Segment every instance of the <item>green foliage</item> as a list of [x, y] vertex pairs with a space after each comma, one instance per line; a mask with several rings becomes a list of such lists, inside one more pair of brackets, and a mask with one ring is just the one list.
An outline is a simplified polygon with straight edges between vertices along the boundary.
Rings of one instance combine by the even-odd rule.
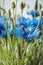
[[11, 39], [9, 35], [6, 43], [6, 39], [1, 40], [0, 43], [0, 65], [43, 65], [43, 34], [41, 37], [37, 39], [33, 42], [32, 41], [30, 42], [26, 42], [25, 40], [21, 39], [19, 39], [15, 36]]

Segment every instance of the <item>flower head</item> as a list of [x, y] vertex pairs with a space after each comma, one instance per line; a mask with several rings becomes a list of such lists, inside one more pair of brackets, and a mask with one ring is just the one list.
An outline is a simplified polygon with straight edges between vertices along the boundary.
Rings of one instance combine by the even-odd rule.
[[7, 38], [7, 31], [6, 30], [2, 32], [2, 38]]
[[36, 16], [36, 17], [40, 16], [40, 11], [38, 10], [34, 11], [34, 10], [29, 11], [31, 12], [27, 12], [28, 15], [32, 15], [34, 18], [34, 13]]
[[23, 17], [19, 19], [17, 19], [18, 26], [19, 24], [21, 27], [25, 27], [26, 28], [31, 25], [31, 20], [29, 18], [27, 19]]
[[14, 10], [15, 6], [15, 2], [12, 2], [12, 7]]
[[39, 9], [42, 9], [42, 5], [40, 4], [38, 5]]
[[26, 4], [22, 2], [20, 6], [22, 10], [23, 9], [25, 9], [23, 8], [27, 5]]
[[1, 21], [0, 23], [0, 37], [5, 38], [7, 34], [6, 33], [6, 29], [3, 23]]
[[16, 36], [20, 38], [23, 38], [23, 33], [24, 35], [22, 28], [21, 27], [17, 27], [16, 30]]
[[38, 38], [40, 35], [40, 31], [36, 30], [31, 34], [27, 34], [26, 39], [28, 41]]

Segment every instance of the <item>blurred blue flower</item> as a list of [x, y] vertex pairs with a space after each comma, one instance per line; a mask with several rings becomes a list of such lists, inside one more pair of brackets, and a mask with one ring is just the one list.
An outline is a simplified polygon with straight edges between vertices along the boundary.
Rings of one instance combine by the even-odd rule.
[[1, 38], [6, 36], [6, 32], [5, 34], [6, 30], [6, 29], [3, 23], [2, 22], [4, 21], [0, 22], [0, 38]]
[[31, 25], [33, 25], [35, 27], [37, 27], [39, 22], [38, 19], [34, 18], [32, 18], [31, 22], [32, 20]]
[[6, 30], [2, 32], [2, 38], [7, 38], [7, 31]]
[[35, 14], [37, 18], [39, 15], [40, 17], [40, 11], [38, 10], [34, 11], [34, 10], [29, 11], [31, 12], [27, 12], [28, 15], [32, 15], [34, 17]]
[[18, 38], [23, 38], [24, 33], [21, 27], [16, 27], [16, 36], [20, 37]]
[[[20, 26], [18, 26], [18, 31], [17, 31], [18, 36], [21, 36], [22, 37], [25, 38], [25, 39], [28, 38], [28, 34], [30, 39], [37, 38], [37, 36], [39, 31], [37, 32], [37, 31], [35, 31], [38, 25], [38, 24], [39, 23], [38, 20], [36, 18], [32, 18], [32, 20], [31, 20], [29, 18], [23, 21], [24, 18], [22, 20], [22, 24]], [[37, 33], [36, 37], [33, 35]], [[22, 28], [25, 28], [22, 30]], [[21, 35], [21, 32], [22, 32], [22, 35]], [[22, 25], [22, 27], [21, 26]], [[21, 28], [19, 29], [19, 28]], [[23, 36], [22, 36], [23, 35]]]
[[6, 21], [6, 19], [7, 19], [5, 15], [3, 17], [2, 15], [3, 21], [4, 25]]
[[33, 34], [32, 33], [33, 31], [34, 33], [35, 27], [31, 26], [27, 28], [24, 28], [25, 33]]
[[27, 41], [38, 38], [40, 35], [40, 31], [39, 30], [35, 30], [32, 34], [27, 34], [26, 39]]
[[0, 22], [4, 23], [3, 22], [3, 20], [1, 14], [0, 15]]
[[31, 24], [31, 20], [29, 18], [27, 19], [23, 17], [19, 19], [17, 19], [18, 25], [22, 27], [26, 27], [26, 28], [30, 26]]

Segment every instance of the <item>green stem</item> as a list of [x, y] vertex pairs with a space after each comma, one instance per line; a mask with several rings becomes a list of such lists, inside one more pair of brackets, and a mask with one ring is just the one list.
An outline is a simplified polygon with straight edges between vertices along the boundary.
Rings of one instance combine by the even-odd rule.
[[1, 7], [0, 6], [0, 10], [5, 11], [5, 12], [7, 16], [7, 13], [5, 9]]

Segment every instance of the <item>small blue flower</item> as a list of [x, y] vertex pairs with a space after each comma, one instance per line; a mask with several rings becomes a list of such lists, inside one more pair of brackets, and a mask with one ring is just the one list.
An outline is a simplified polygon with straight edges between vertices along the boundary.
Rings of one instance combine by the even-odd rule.
[[33, 31], [34, 33], [35, 27], [34, 26], [30, 26], [29, 28], [29, 32], [31, 35]]
[[7, 31], [6, 30], [2, 32], [2, 38], [6, 38], [7, 36]]
[[35, 16], [34, 15], [35, 13], [36, 17], [40, 16], [40, 11], [39, 10], [33, 11], [35, 10], [30, 10], [32, 11], [26, 13], [29, 15]]
[[6, 29], [3, 23], [1, 21], [0, 23], [0, 38], [7, 36], [6, 35], [5, 31], [6, 33]]
[[17, 19], [17, 24], [23, 24], [26, 20], [26, 18], [22, 17]]
[[31, 26], [31, 22], [30, 18], [27, 18], [25, 22], [24, 23], [24, 27], [26, 27], [26, 28]]
[[36, 27], [31, 26], [30, 27], [24, 28], [25, 33], [33, 34], [32, 33], [34, 32], [35, 28]]
[[22, 28], [21, 27], [17, 27], [16, 30], [16, 36], [20, 38], [23, 38], [24, 33], [23, 32]]
[[32, 34], [27, 34], [26, 39], [27, 41], [38, 38], [40, 35], [40, 31], [39, 30], [35, 30]]
[[40, 31], [39, 30], [35, 30], [32, 34], [31, 36], [33, 40], [34, 39], [35, 39], [39, 37], [40, 35]]
[[6, 21], [6, 16], [4, 16], [6, 15], [2, 16], [3, 20], [4, 25]]
[[32, 22], [31, 25], [34, 25], [32, 26], [37, 27], [39, 22], [38, 19], [34, 18], [32, 18]]
[[3, 20], [1, 14], [0, 15], [0, 22], [4, 23], [3, 22]]
[[19, 21], [18, 25], [22, 27], [26, 27], [26, 28], [30, 26], [31, 24], [31, 20], [29, 18], [27, 19], [23, 17], [22, 18], [17, 20], [18, 23]]

